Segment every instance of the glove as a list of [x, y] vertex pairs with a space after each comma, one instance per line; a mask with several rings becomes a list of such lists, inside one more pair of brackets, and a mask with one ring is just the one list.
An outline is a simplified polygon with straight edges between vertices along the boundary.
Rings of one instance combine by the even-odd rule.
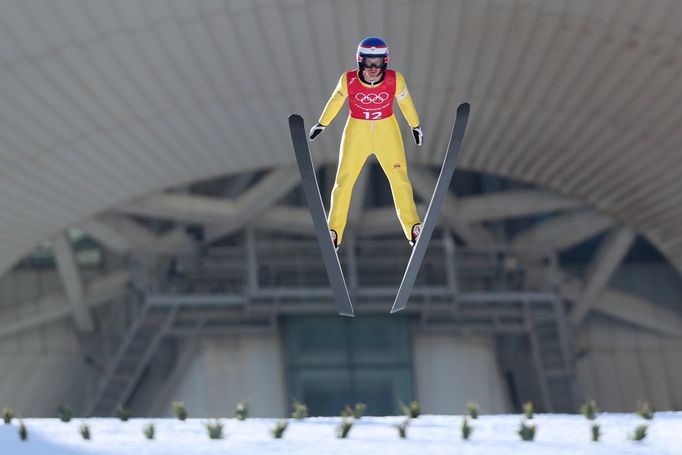
[[423, 141], [423, 133], [419, 125], [418, 127], [412, 128], [412, 131], [413, 135], [416, 145], [421, 146]]
[[324, 126], [319, 123], [318, 123], [312, 127], [309, 134], [309, 137], [311, 141], [315, 139], [326, 127], [327, 126]]

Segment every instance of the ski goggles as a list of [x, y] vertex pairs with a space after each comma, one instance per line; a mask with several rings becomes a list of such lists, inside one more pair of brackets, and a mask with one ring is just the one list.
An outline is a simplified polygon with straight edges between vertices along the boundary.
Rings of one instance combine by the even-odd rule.
[[384, 64], [388, 62], [388, 57], [376, 56], [363, 56], [360, 60], [364, 68], [382, 68]]

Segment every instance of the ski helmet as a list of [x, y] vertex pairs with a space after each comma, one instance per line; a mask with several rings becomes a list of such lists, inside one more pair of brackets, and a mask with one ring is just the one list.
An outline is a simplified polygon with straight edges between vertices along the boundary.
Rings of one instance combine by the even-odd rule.
[[367, 37], [360, 42], [358, 46], [356, 56], [359, 69], [362, 70], [365, 66], [365, 58], [379, 57], [383, 57], [381, 67], [384, 72], [390, 59], [389, 56], [389, 50], [386, 43], [383, 39], [376, 37]]

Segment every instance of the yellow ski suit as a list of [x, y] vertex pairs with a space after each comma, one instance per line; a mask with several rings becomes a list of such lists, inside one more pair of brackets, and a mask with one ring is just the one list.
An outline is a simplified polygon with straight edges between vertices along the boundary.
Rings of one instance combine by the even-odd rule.
[[[375, 154], [381, 167], [389, 180], [396, 211], [406, 237], [411, 240], [412, 227], [420, 222], [415, 206], [411, 184], [408, 177], [403, 141], [395, 115], [377, 120], [368, 120], [351, 117], [350, 112], [341, 138], [339, 162], [334, 186], [332, 192], [328, 222], [329, 228], [337, 233], [337, 244], [340, 246], [347, 220], [347, 214], [354, 184], [366, 160], [371, 154]], [[419, 126], [419, 118], [402, 74], [395, 71], [395, 99], [409, 125], [414, 128]], [[348, 96], [347, 76], [343, 73], [319, 120], [320, 125], [328, 126], [337, 114]], [[358, 76], [358, 82], [369, 88], [370, 86], [361, 81]], [[371, 86], [378, 88], [384, 81]]]

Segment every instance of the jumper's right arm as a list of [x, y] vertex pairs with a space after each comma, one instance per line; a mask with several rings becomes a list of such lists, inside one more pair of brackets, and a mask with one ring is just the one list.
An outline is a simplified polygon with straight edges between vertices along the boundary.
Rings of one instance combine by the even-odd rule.
[[347, 96], [347, 84], [345, 74], [342, 74], [337, 85], [327, 103], [322, 114], [321, 115], [317, 124], [310, 130], [310, 139], [313, 140], [318, 135], [329, 125], [343, 105]]

